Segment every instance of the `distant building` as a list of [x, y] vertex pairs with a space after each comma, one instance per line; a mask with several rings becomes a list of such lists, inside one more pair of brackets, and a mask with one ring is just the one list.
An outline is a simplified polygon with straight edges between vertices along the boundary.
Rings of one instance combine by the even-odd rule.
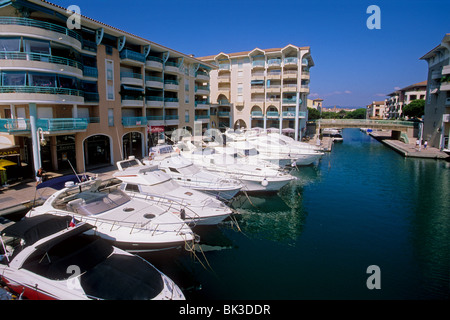
[[356, 108], [344, 108], [335, 106], [333, 107], [322, 107], [322, 112], [330, 112], [339, 113], [341, 111], [351, 112], [356, 110]]
[[385, 102], [386, 102], [386, 113], [387, 111], [386, 119], [399, 119], [404, 117], [403, 112], [403, 107], [413, 101], [419, 99], [425, 99], [426, 95], [427, 81], [421, 81], [423, 82], [416, 83], [395, 91], [387, 95], [388, 97]]
[[317, 98], [318, 99], [310, 100], [312, 99], [307, 99], [307, 106], [308, 108], [312, 108], [318, 110], [319, 112], [322, 111], [323, 103], [323, 99]]
[[369, 106], [368, 104], [366, 108], [367, 110], [367, 119], [386, 119], [386, 102], [384, 101], [373, 101]]
[[228, 127], [237, 128], [277, 128], [281, 133], [283, 129], [293, 128], [300, 137], [306, 132], [307, 114], [307, 97], [309, 93], [310, 69], [314, 64], [309, 47], [300, 47], [290, 44], [282, 48], [256, 49], [244, 52], [226, 53], [222, 52], [214, 55], [197, 58], [200, 60], [218, 67], [210, 72], [210, 93], [212, 106], [217, 108], [218, 120], [218, 128], [223, 129]]
[[428, 65], [428, 78], [427, 97], [425, 105], [424, 130], [424, 139], [428, 141], [428, 145], [442, 149], [450, 150], [450, 144], [449, 140], [450, 130], [450, 33], [446, 33], [440, 44], [424, 55], [421, 59], [427, 61]]

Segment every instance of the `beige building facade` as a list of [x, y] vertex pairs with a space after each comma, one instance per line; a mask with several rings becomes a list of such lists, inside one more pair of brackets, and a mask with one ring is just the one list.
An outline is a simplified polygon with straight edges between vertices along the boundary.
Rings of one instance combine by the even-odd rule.
[[366, 107], [367, 111], [367, 119], [385, 119], [387, 118], [386, 105], [385, 101], [373, 101], [371, 104]]
[[387, 95], [389, 97], [384, 101], [386, 101], [387, 119], [397, 119], [404, 118], [403, 107], [408, 104], [415, 100], [420, 99], [424, 100], [426, 96], [427, 92], [427, 81], [421, 81], [423, 82], [416, 83], [395, 91]]
[[224, 129], [228, 127], [235, 128], [259, 128], [279, 130], [279, 131], [296, 129], [296, 134], [299, 139], [305, 134], [307, 118], [307, 97], [309, 93], [310, 69], [314, 64], [309, 47], [300, 47], [291, 45], [282, 48], [262, 49], [256, 48], [250, 51], [231, 53], [220, 53], [216, 55], [197, 58], [218, 68], [210, 71], [210, 88], [211, 102], [217, 106], [219, 128]]
[[2, 50], [0, 54], [1, 85], [0, 90], [0, 134], [3, 141], [9, 140], [21, 162], [26, 163], [31, 175], [41, 166], [47, 171], [69, 169], [72, 165], [79, 173], [100, 165], [110, 165], [130, 155], [141, 157], [147, 155], [152, 142], [161, 130], [167, 134], [178, 128], [200, 131], [210, 125], [209, 73], [215, 66], [174, 50], [78, 14], [79, 27], [71, 28], [67, 19], [75, 16], [64, 8], [39, 0], [26, 0], [18, 2], [5, 2], [0, 9], [0, 39]]

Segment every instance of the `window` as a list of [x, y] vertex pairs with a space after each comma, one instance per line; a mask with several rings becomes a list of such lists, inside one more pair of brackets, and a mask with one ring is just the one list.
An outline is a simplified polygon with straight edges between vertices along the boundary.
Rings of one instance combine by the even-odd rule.
[[2, 75], [2, 85], [5, 86], [25, 86], [26, 84], [26, 72], [3, 72]]
[[113, 108], [109, 108], [108, 111], [108, 126], [114, 126], [114, 110]]
[[0, 40], [0, 51], [11, 52], [19, 52], [20, 50], [20, 38], [3, 38], [1, 39]]
[[29, 73], [29, 82], [30, 86], [49, 87], [56, 87], [56, 75], [53, 74]]
[[242, 83], [238, 83], [237, 88], [237, 93], [242, 93], [243, 91], [243, 84]]
[[114, 65], [112, 60], [105, 60], [106, 66], [106, 86], [107, 96], [107, 100], [113, 100], [115, 99], [114, 92]]
[[238, 95], [237, 98], [237, 102], [243, 102], [243, 95]]
[[43, 54], [51, 54], [50, 49], [50, 43], [47, 41], [38, 40], [24, 39], [24, 46], [25, 52]]
[[240, 70], [238, 72], [238, 77], [243, 77], [243, 72], [244, 71]]

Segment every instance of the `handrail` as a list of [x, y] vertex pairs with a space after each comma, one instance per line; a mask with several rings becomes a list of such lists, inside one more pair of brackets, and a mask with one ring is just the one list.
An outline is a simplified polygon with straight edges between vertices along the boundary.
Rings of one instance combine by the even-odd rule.
[[84, 68], [81, 62], [70, 59], [63, 57], [55, 56], [47, 54], [34, 53], [28, 52], [20, 52], [0, 51], [0, 60], [20, 60], [35, 61], [51, 63], [65, 65], [77, 68], [83, 70]]
[[74, 31], [64, 27], [51, 23], [43, 21], [26, 18], [16, 17], [0, 17], [0, 25], [16, 25], [34, 27], [56, 32], [64, 34], [69, 36], [81, 42], [83, 37]]
[[66, 95], [83, 96], [84, 92], [80, 90], [76, 89], [62, 88], [52, 87], [30, 86], [4, 86], [0, 88], [0, 93], [28, 93], [51, 94], [61, 94]]

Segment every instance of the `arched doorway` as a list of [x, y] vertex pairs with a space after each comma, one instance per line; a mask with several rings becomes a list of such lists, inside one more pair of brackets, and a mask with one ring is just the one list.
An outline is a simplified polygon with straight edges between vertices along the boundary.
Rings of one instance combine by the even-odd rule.
[[139, 159], [143, 157], [142, 154], [142, 148], [143, 144], [142, 133], [132, 131], [134, 132], [129, 132], [123, 135], [122, 140], [123, 151], [123, 155], [124, 159], [126, 159], [130, 156], [134, 156]]
[[110, 137], [102, 134], [98, 134], [89, 137], [85, 139], [83, 143], [84, 151], [84, 156], [85, 168], [86, 170], [107, 165], [111, 165], [112, 158], [111, 157], [111, 141]]
[[244, 120], [240, 119], [238, 120], [234, 123], [234, 129], [243, 129], [247, 128], [247, 126]]

